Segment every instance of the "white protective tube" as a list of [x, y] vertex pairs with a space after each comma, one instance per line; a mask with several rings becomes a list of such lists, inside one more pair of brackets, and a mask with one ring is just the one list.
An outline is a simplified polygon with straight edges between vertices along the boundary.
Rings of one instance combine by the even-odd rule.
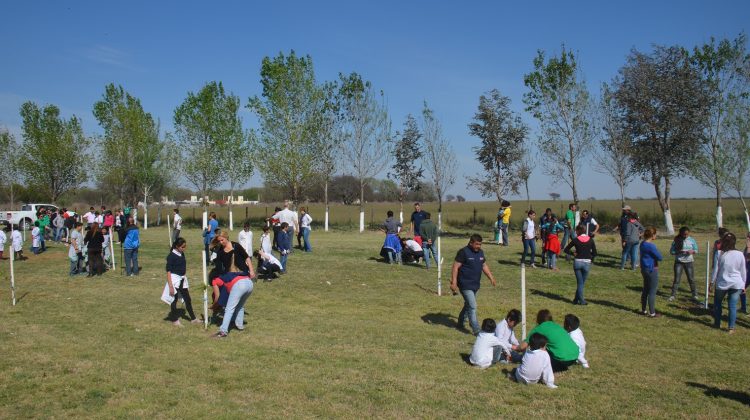
[[365, 215], [364, 211], [360, 211], [359, 220], [359, 231], [360, 233], [364, 232], [365, 228], [364, 227], [364, 221]]
[[325, 232], [328, 232], [329, 230], [329, 211], [328, 207], [326, 207], [325, 216], [324, 226]]
[[706, 241], [706, 272], [705, 279], [706, 277], [705, 297], [704, 308], [708, 310], [709, 288], [710, 278], [709, 276], [710, 266], [711, 250], [710, 245], [710, 241]]
[[113, 236], [114, 232], [113, 232], [110, 227], [109, 241], [110, 251], [112, 266], [112, 271], [116, 270], [116, 266], [114, 249], [113, 242]]
[[665, 227], [666, 225], [667, 233], [668, 235], [673, 236], [675, 233], [672, 216], [671, 213], [671, 209], [670, 211], [669, 209], [664, 211]]
[[229, 213], [229, 230], [232, 231], [233, 231], [233, 212], [230, 208]]
[[521, 264], [521, 305], [522, 327], [522, 337], [526, 338], [527, 330], [526, 304], [526, 275], [525, 264]]
[[721, 206], [717, 206], [716, 215], [717, 227], [719, 228], [723, 227], [723, 215], [722, 208]]
[[16, 304], [15, 286], [14, 269], [15, 249], [12, 244], [9, 249], [10, 253], [10, 279], [11, 285], [12, 305], [15, 306]]
[[207, 298], [208, 294], [207, 292], [208, 290], [207, 273], [206, 256], [205, 252], [201, 251], [202, 259], [202, 277], [204, 286], [203, 299], [204, 324], [204, 329], [208, 329], [208, 302]]
[[442, 260], [441, 243], [442, 221], [442, 215], [440, 211], [438, 214], [438, 226], [437, 249], [437, 282], [437, 286], [438, 296], [441, 296], [442, 292], [442, 273], [441, 264]]
[[171, 248], [172, 244], [172, 233], [171, 229], [170, 218], [169, 214], [167, 214], [168, 233], [168, 242]]

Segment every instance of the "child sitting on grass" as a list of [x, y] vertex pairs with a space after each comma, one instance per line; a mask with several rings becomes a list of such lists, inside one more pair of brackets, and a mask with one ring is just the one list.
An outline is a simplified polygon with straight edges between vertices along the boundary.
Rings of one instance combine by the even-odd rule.
[[516, 368], [509, 374], [509, 378], [519, 383], [528, 384], [543, 383], [550, 388], [558, 388], [554, 383], [554, 374], [552, 368], [550, 357], [546, 350], [547, 338], [541, 334], [535, 333], [529, 337], [529, 348], [524, 355], [520, 366]]
[[578, 317], [573, 314], [567, 314], [564, 319], [564, 328], [569, 334], [571, 338], [579, 347], [579, 353], [577, 361], [580, 364], [585, 368], [589, 368], [589, 364], [585, 357], [586, 347], [586, 341], [580, 328], [580, 321]]
[[500, 357], [502, 344], [494, 334], [496, 326], [494, 319], [487, 318], [483, 320], [481, 330], [478, 335], [472, 349], [470, 360], [471, 364], [483, 369], [488, 367], [497, 362]]
[[517, 351], [519, 344], [514, 332], [513, 329], [521, 320], [521, 315], [519, 310], [515, 309], [511, 309], [503, 320], [498, 323], [495, 331], [495, 335], [500, 342], [501, 350], [500, 363], [507, 363], [511, 361], [517, 363], [521, 361], [523, 355]]

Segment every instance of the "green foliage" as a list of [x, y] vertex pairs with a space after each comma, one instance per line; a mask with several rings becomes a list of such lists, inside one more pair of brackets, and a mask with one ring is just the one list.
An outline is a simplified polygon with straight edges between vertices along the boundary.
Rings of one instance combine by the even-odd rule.
[[434, 188], [438, 202], [438, 212], [442, 212], [442, 204], [443, 198], [448, 188], [454, 184], [456, 177], [457, 163], [454, 151], [443, 134], [441, 122], [435, 117], [433, 110], [429, 108], [426, 100], [423, 105], [422, 116], [422, 131], [424, 135], [425, 150], [424, 159], [426, 167], [426, 171]]
[[25, 177], [28, 183], [41, 189], [46, 197], [54, 203], [62, 194], [80, 185], [85, 179], [85, 171], [84, 164], [92, 160], [91, 156], [85, 156], [89, 141], [84, 135], [79, 119], [73, 115], [69, 120], [61, 119], [59, 109], [54, 105], [46, 105], [42, 109], [32, 102], [26, 102], [21, 106], [20, 113], [23, 121], [22, 125], [23, 135], [22, 153], [19, 159], [20, 170]]
[[0, 165], [0, 188], [7, 195], [12, 208], [14, 207], [16, 196], [16, 192], [22, 181], [19, 165], [20, 148], [15, 138], [10, 132], [5, 129], [0, 129], [0, 156], [2, 156], [3, 164]]
[[328, 107], [330, 106], [325, 89], [316, 83], [312, 59], [310, 56], [298, 57], [292, 49], [289, 55], [280, 54], [274, 58], [264, 57], [261, 67], [262, 99], [256, 96], [250, 98], [247, 107], [258, 116], [261, 128], [257, 141], [257, 154], [264, 157], [258, 160], [258, 167], [267, 185], [271, 185], [284, 191], [296, 202], [300, 200], [305, 185], [313, 180], [321, 166], [318, 159], [330, 133]]
[[395, 161], [392, 167], [392, 171], [388, 176], [398, 182], [398, 190], [397, 197], [401, 203], [409, 192], [417, 190], [420, 185], [420, 180], [424, 171], [419, 162], [423, 154], [421, 148], [420, 140], [422, 136], [419, 130], [418, 124], [415, 118], [409, 113], [404, 124], [404, 130], [400, 137], [395, 143], [393, 148]]
[[481, 94], [477, 111], [474, 116], [474, 122], [469, 124], [469, 133], [480, 139], [482, 145], [473, 147], [477, 161], [482, 165], [482, 172], [475, 177], [469, 178], [470, 183], [477, 187], [483, 196], [490, 197], [494, 195], [498, 202], [502, 201], [505, 195], [518, 192], [520, 184], [523, 179], [522, 174], [527, 180], [530, 175], [529, 165], [523, 165], [523, 157], [525, 153], [524, 145], [528, 131], [528, 127], [522, 120], [520, 116], [514, 114], [510, 109], [510, 98], [502, 95], [496, 88], [484, 95]]

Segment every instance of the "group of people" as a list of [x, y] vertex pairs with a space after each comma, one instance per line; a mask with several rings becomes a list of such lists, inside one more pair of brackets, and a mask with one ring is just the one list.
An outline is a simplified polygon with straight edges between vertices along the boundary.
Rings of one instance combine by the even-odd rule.
[[431, 258], [437, 263], [439, 259], [437, 244], [439, 233], [438, 227], [431, 219], [431, 214], [421, 209], [421, 205], [418, 201], [414, 206], [415, 211], [411, 214], [408, 236], [401, 237], [403, 226], [401, 222], [394, 219], [394, 212], [388, 209], [386, 219], [380, 229], [386, 236], [380, 252], [381, 257], [390, 264], [419, 263], [424, 260], [425, 268], [429, 270]]

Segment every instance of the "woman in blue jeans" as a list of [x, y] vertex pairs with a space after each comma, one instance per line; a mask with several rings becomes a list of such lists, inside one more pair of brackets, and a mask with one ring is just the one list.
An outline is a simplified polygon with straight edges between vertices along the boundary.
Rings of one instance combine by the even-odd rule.
[[255, 276], [250, 257], [242, 246], [238, 243], [229, 241], [227, 231], [222, 231], [215, 239], [219, 245], [217, 256], [217, 268], [219, 275], [212, 280], [212, 286], [216, 300], [212, 308], [216, 312], [219, 308], [220, 288], [224, 288], [228, 292], [228, 296], [225, 308], [223, 321], [219, 330], [213, 337], [220, 338], [227, 337], [230, 326], [233, 321], [238, 330], [244, 330], [244, 306], [254, 287], [252, 280]]
[[[574, 255], [574, 261], [573, 267], [577, 282], [577, 286], [575, 296], [572, 304], [587, 305], [584, 295], [584, 288], [586, 280], [589, 274], [593, 259], [597, 253], [594, 241], [586, 234], [584, 225], [580, 225], [576, 227], [576, 235], [564, 249], [565, 255]], [[571, 248], [576, 248], [574, 253]]]
[[127, 276], [139, 275], [138, 256], [138, 251], [140, 243], [138, 226], [135, 226], [133, 217], [128, 217], [127, 222], [127, 226], [125, 230], [123, 245], [124, 251], [124, 259], [126, 275]]
[[714, 308], [714, 328], [720, 328], [722, 313], [722, 306], [724, 297], [727, 297], [729, 314], [728, 321], [728, 331], [730, 334], [734, 333], [737, 309], [737, 305], [741, 292], [745, 290], [745, 281], [747, 273], [744, 254], [736, 249], [736, 236], [731, 233], [727, 233], [721, 239], [717, 265], [714, 269], [712, 280], [712, 285], [715, 289]]
[[[643, 288], [641, 298], [641, 309], [643, 314], [653, 318], [661, 316], [655, 311], [655, 300], [658, 287], [658, 263], [662, 260], [662, 256], [653, 242], [656, 237], [656, 229], [650, 226], [643, 234], [644, 239], [640, 246], [640, 267], [643, 280]], [[646, 309], [648, 303], [648, 313]]]

